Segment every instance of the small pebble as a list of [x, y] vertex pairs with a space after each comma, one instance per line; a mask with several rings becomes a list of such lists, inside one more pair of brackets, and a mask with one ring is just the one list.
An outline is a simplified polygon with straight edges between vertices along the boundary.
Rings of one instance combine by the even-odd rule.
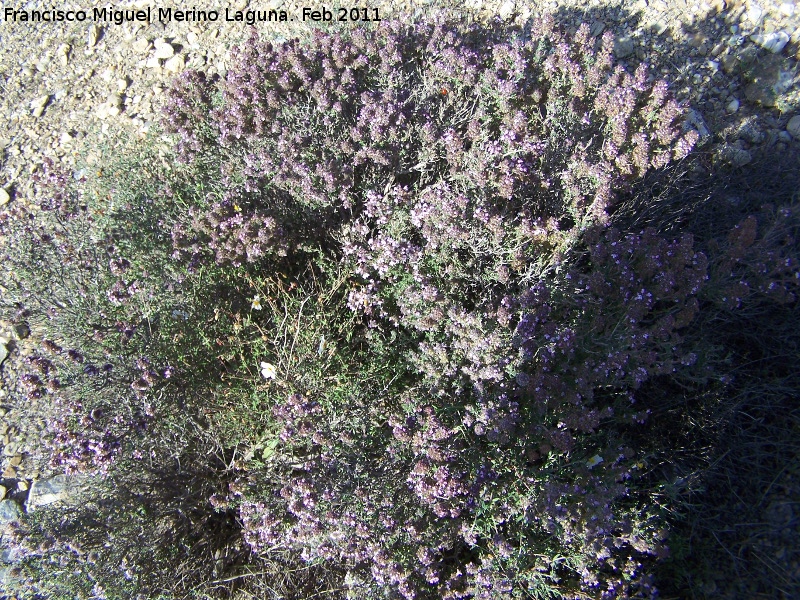
[[166, 43], [162, 43], [161, 45], [156, 46], [155, 51], [153, 57], [157, 59], [168, 59], [174, 56], [175, 52], [174, 47], [170, 44]]
[[48, 101], [50, 97], [49, 95], [45, 95], [36, 99], [31, 102], [31, 113], [35, 118], [39, 118], [43, 113]]
[[786, 127], [786, 131], [795, 139], [800, 139], [800, 115], [795, 115], [788, 122]]
[[777, 54], [781, 52], [788, 43], [790, 39], [789, 35], [784, 31], [779, 31], [766, 34], [758, 33], [750, 36], [751, 41], [757, 45], [767, 50], [772, 53]]

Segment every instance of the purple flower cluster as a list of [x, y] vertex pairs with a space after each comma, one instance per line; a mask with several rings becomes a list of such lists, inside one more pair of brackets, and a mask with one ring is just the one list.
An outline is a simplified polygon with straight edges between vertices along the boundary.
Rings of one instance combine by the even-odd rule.
[[[611, 64], [612, 36], [606, 35], [596, 50], [586, 26], [581, 27], [571, 44], [548, 17], [536, 21], [526, 42], [518, 32], [445, 22], [441, 25], [386, 23], [374, 30], [328, 33], [320, 32], [306, 45], [294, 39], [277, 46], [254, 37], [233, 55], [234, 66], [220, 86], [222, 103], [211, 103], [215, 85], [201, 73], [187, 72], [174, 84], [163, 120], [168, 131], [180, 134], [180, 153], [186, 161], [207, 164], [211, 156], [220, 169], [211, 182], [225, 199], [208, 203], [173, 232], [178, 257], [190, 259], [211, 249], [219, 262], [250, 262], [272, 255], [281, 256], [308, 237], [319, 237], [354, 217], [368, 227], [366, 239], [344, 239], [344, 244], [364, 259], [359, 267], [384, 275], [419, 261], [420, 252], [447, 254], [457, 251], [491, 254], [491, 246], [531, 243], [519, 235], [551, 217], [572, 213], [576, 226], [606, 220], [606, 209], [614, 200], [612, 192], [648, 170], [685, 155], [693, 144], [692, 134], [680, 135], [678, 105], [668, 97], [665, 83], [650, 81], [643, 66], [632, 76]], [[316, 232], [303, 225], [309, 217], [318, 225]], [[502, 280], [503, 264], [490, 267]]]
[[173, 258], [190, 262], [198, 259], [206, 248], [213, 250], [217, 264], [224, 265], [228, 264], [239, 265], [258, 261], [266, 255], [283, 256], [287, 255], [287, 243], [282, 229], [274, 218], [256, 209], [250, 209], [244, 200], [239, 200], [245, 208], [238, 205], [237, 200], [228, 198], [222, 201], [214, 202], [206, 209], [192, 208], [189, 214], [192, 222], [187, 226], [179, 222], [173, 227], [172, 235], [174, 250]]

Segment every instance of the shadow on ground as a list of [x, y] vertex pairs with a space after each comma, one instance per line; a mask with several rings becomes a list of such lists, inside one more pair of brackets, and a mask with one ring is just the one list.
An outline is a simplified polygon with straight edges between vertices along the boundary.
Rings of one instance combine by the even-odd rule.
[[[662, 474], [672, 480], [665, 483], [665, 496], [678, 510], [673, 515], [669, 543], [672, 555], [656, 569], [656, 584], [663, 598], [800, 598], [800, 409], [796, 399], [800, 396], [800, 313], [796, 302], [779, 308], [754, 310], [720, 322], [704, 324], [715, 343], [730, 349], [729, 361], [736, 379], [726, 398], [696, 390], [683, 390], [685, 404], [701, 409], [701, 417], [689, 419], [682, 403], [666, 408], [662, 417], [682, 424], [671, 432], [681, 444], [673, 448]], [[606, 28], [614, 30], [623, 63], [631, 70], [644, 58], [654, 74], [670, 81], [672, 89], [691, 108], [689, 124], [700, 132], [701, 141], [693, 157], [668, 172], [651, 175], [630, 197], [648, 198], [648, 203], [632, 200], [621, 207], [617, 217], [635, 230], [649, 225], [668, 232], [691, 231], [697, 240], [718, 238], [750, 214], [756, 213], [765, 205], [797, 207], [800, 190], [800, 140], [794, 140], [784, 128], [798, 108], [797, 91], [792, 85], [797, 79], [796, 44], [788, 44], [781, 53], [773, 53], [730, 31], [738, 23], [743, 9], [726, 11], [695, 22], [680, 35], [659, 22], [645, 23], [642, 16], [615, 4], [600, 10], [560, 10], [556, 19], [570, 29], [586, 22], [597, 36]], [[783, 243], [798, 246], [796, 237], [788, 236]], [[639, 33], [625, 37], [624, 26]]]

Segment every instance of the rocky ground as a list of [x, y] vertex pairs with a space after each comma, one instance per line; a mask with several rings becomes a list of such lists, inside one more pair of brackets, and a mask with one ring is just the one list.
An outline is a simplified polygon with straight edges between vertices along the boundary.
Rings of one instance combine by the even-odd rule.
[[[104, 152], [118, 152], [157, 123], [160, 103], [171, 79], [187, 67], [224, 75], [229, 65], [228, 49], [247, 38], [250, 29], [241, 22], [193, 23], [92, 23], [91, 9], [109, 4], [87, 0], [83, 5], [59, 5], [62, 10], [83, 8], [91, 14], [85, 23], [28, 23], [4, 21], [0, 26], [0, 203], [33, 203], [32, 177], [48, 156], [77, 170], [94, 168]], [[800, 57], [800, 0], [717, 0], [557, 1], [469, 0], [451, 3], [463, 13], [486, 19], [495, 15], [523, 22], [543, 11], [555, 12], [567, 29], [587, 23], [595, 37], [609, 29], [616, 37], [616, 57], [632, 67], [644, 60], [650, 63], [657, 74], [670, 80], [677, 95], [691, 107], [687, 124], [701, 133], [701, 149], [712, 160], [742, 166], [766, 153], [784, 153], [800, 147], [800, 91], [797, 62]], [[15, 393], [17, 366], [38, 338], [23, 325], [4, 322], [0, 324], [0, 440], [3, 446], [0, 455], [0, 522], [11, 519], [27, 499], [28, 505], [56, 499], [58, 482], [36, 483], [52, 476], [33, 460], [39, 442], [38, 423], [28, 421], [26, 401]], [[309, 25], [302, 23], [302, 7], [322, 8], [297, 2], [232, 0], [228, 5], [214, 0], [196, 8], [221, 10], [284, 9], [292, 23], [260, 23], [259, 30], [280, 39], [307, 32]], [[407, 0], [402, 3], [373, 2], [365, 6], [379, 9], [382, 18], [432, 18], [441, 1]], [[17, 9], [53, 8], [49, 2], [19, 2]], [[156, 4], [138, 0], [124, 5], [155, 10]]]

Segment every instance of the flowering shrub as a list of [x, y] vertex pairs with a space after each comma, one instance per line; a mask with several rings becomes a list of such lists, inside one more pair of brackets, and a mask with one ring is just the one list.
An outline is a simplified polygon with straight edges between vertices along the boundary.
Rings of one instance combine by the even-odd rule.
[[461, 266], [482, 270], [484, 279], [503, 278], [504, 269], [521, 269], [535, 247], [552, 245], [571, 230], [606, 220], [614, 191], [645, 172], [688, 154], [696, 135], [679, 133], [677, 103], [668, 97], [666, 83], [650, 81], [644, 66], [631, 75], [611, 63], [612, 35], [604, 36], [598, 50], [584, 25], [569, 44], [549, 17], [535, 22], [529, 34], [476, 26], [400, 24], [336, 34], [318, 32], [307, 46], [294, 39], [277, 47], [253, 37], [233, 58], [235, 66], [220, 86], [221, 100], [215, 105], [212, 83], [202, 73], [186, 72], [171, 90], [164, 120], [167, 130], [179, 134], [178, 149], [184, 160], [211, 165], [220, 192], [205, 199], [173, 232], [177, 256], [212, 255], [219, 264], [254, 262], [265, 256], [297, 252], [306, 240], [324, 238], [341, 223], [351, 224], [351, 244], [364, 240], [373, 224], [386, 225], [381, 237], [370, 236], [376, 270], [392, 268], [401, 254], [427, 251], [430, 260], [471, 249], [485, 260]]
[[[346, 306], [366, 324], [369, 347], [356, 368], [383, 363], [395, 368], [362, 375], [385, 383], [344, 392], [285, 375], [290, 390], [271, 396], [277, 455], [301, 458], [302, 467], [283, 474], [283, 483], [265, 491], [256, 478], [225, 500], [239, 506], [247, 540], [256, 552], [289, 545], [308, 559], [343, 563], [359, 586], [394, 589], [404, 597], [515, 597], [543, 585], [557, 588], [618, 591], [628, 585], [647, 587], [637, 556], [660, 553], [660, 540], [645, 515], [626, 504], [633, 452], [591, 440], [609, 423], [643, 423], [648, 411], [638, 406], [635, 390], [649, 379], [693, 364], [697, 356], [681, 348], [679, 332], [694, 318], [708, 263], [688, 235], [671, 243], [649, 230], [633, 236], [601, 231], [618, 191], [648, 171], [687, 155], [695, 136], [679, 133], [677, 104], [668, 97], [666, 83], [649, 80], [644, 66], [631, 75], [611, 63], [612, 36], [595, 43], [584, 25], [570, 42], [544, 17], [527, 33], [446, 23], [440, 26], [392, 24], [373, 30], [317, 34], [307, 45], [294, 40], [277, 47], [254, 38], [239, 52], [215, 102], [214, 84], [198, 73], [187, 73], [173, 86], [165, 118], [167, 130], [180, 134], [177, 151], [187, 163], [213, 165], [213, 190], [173, 231], [174, 256], [192, 266], [258, 264], [291, 269], [315, 246], [331, 248], [352, 281]], [[623, 547], [628, 561], [607, 568]], [[293, 310], [277, 310], [275, 327]]]
[[[169, 588], [170, 565], [149, 585], [144, 553], [122, 568], [129, 589], [178, 594], [236, 580], [245, 561], [309, 565], [330, 578], [302, 591], [306, 598], [330, 589], [352, 598], [652, 597], [657, 593], [649, 565], [667, 553], [659, 474], [646, 469], [658, 407], [656, 389], [710, 381], [716, 354], [698, 332], [707, 312], [736, 310], [756, 298], [795, 303], [797, 279], [793, 208], [783, 207], [743, 219], [722, 242], [711, 243], [687, 233], [666, 235], [654, 227], [630, 231], [614, 215], [615, 204], [646, 172], [687, 156], [696, 136], [679, 132], [680, 107], [642, 66], [631, 75], [611, 62], [612, 37], [593, 40], [584, 25], [570, 40], [546, 16], [525, 30], [453, 23], [401, 25], [327, 33], [274, 46], [255, 37], [239, 52], [224, 82], [190, 70], [175, 81], [165, 108], [164, 127], [176, 135], [179, 164], [169, 171], [156, 167], [156, 152], [108, 177], [75, 184], [52, 167], [41, 212], [13, 208], [0, 215], [1, 231], [13, 241], [3, 262], [19, 272], [8, 308], [46, 333], [19, 383], [30, 399], [45, 399], [52, 467], [99, 473], [111, 482], [145, 481], [150, 488], [118, 498], [114, 505], [180, 515], [175, 542], [198, 550], [182, 559], [205, 561], [195, 575]], [[234, 514], [242, 536], [197, 542], [207, 522], [232, 536]], [[87, 572], [113, 586], [119, 565], [85, 566]], [[156, 494], [172, 475], [187, 489]], [[220, 577], [222, 550], [229, 552], [231, 579]]]

